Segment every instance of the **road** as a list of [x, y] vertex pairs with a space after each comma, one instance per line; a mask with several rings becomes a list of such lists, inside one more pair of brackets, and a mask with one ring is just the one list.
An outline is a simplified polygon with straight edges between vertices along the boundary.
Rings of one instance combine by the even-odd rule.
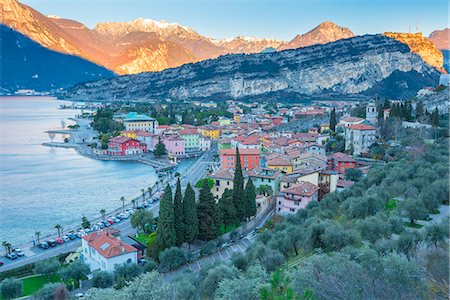
[[[81, 239], [76, 239], [46, 250], [41, 249], [37, 247], [23, 248], [25, 256], [12, 261], [6, 258], [2, 258], [4, 265], [0, 267], [0, 272], [2, 272], [23, 266], [32, 263], [53, 257], [63, 253], [76, 251], [77, 248], [81, 246]], [[199, 157], [195, 163], [191, 166], [185, 174], [181, 174], [182, 176], [181, 184], [184, 190], [189, 182], [193, 185], [206, 174], [207, 169], [210, 163], [212, 163], [214, 150], [214, 148]], [[127, 236], [136, 234], [136, 230], [132, 228], [129, 219], [126, 219], [121, 222], [114, 224], [113, 227], [121, 231], [121, 235]], [[159, 214], [159, 201], [146, 209], [151, 211], [156, 218]], [[174, 184], [176, 179], [173, 177], [171, 184]], [[140, 196], [139, 202], [142, 202], [142, 196]]]

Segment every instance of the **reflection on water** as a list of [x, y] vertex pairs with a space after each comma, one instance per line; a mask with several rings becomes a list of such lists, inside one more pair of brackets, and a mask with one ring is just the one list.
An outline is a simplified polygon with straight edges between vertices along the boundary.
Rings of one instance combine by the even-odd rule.
[[[98, 216], [101, 209], [110, 210], [121, 206], [120, 196], [130, 199], [138, 195], [141, 189], [149, 187], [158, 179], [153, 168], [142, 164], [129, 162], [97, 161], [79, 156], [73, 149], [51, 148], [41, 146], [41, 143], [50, 141], [44, 130], [61, 127], [61, 119], [68, 125], [72, 122], [67, 119], [80, 112], [75, 110], [58, 110], [59, 106], [62, 102], [46, 97], [0, 97], [0, 242], [5, 240], [15, 243], [30, 241], [36, 229], [43, 234], [55, 232], [54, 225], [68, 226], [80, 222], [82, 216]], [[184, 162], [180, 169], [186, 168], [191, 162]]]

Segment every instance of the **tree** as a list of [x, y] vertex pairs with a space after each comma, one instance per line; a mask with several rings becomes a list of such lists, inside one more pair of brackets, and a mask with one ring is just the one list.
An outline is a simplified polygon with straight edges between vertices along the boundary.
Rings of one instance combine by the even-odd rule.
[[136, 199], [132, 199], [131, 201], [133, 208], [134, 210], [136, 206]]
[[8, 255], [11, 251], [11, 245], [8, 241], [4, 241], [3, 240], [2, 245], [5, 249], [5, 251]]
[[174, 223], [176, 235], [176, 246], [181, 247], [184, 242], [184, 225], [183, 210], [182, 195], [180, 177], [177, 178], [176, 189], [174, 199]]
[[160, 136], [157, 144], [156, 144], [154, 152], [155, 157], [159, 157], [163, 156], [167, 154], [167, 150], [165, 144], [161, 142], [161, 138]]
[[62, 230], [62, 226], [58, 224], [55, 226], [55, 229], [57, 229], [58, 235], [58, 237], [61, 237]]
[[82, 218], [82, 228], [86, 228], [90, 227], [90, 223], [86, 217], [84, 215]]
[[258, 194], [266, 196], [272, 196], [273, 194], [273, 190], [271, 186], [266, 184], [261, 184], [257, 189]]
[[150, 198], [152, 194], [152, 190], [153, 191], [151, 187], [149, 187], [148, 186], [147, 191], [149, 195]]
[[426, 216], [426, 212], [425, 214], [426, 209], [424, 204], [421, 200], [417, 199], [413, 199], [409, 198], [411, 199], [406, 199], [403, 203], [403, 209], [406, 213], [407, 214], [411, 224], [414, 224], [416, 220], [422, 218]]
[[156, 232], [156, 236], [155, 245], [157, 248], [155, 253], [159, 253], [168, 248], [175, 246], [176, 242], [176, 236], [174, 220], [174, 210], [172, 200], [172, 190], [168, 184], [161, 200], [159, 213], [158, 224]]
[[137, 231], [140, 232], [142, 231], [146, 233], [151, 233], [151, 229], [154, 221], [153, 217], [153, 213], [150, 211], [148, 211], [141, 209], [135, 212], [132, 216], [130, 221], [133, 228], [137, 228]]
[[[270, 287], [262, 287], [260, 291], [260, 299], [265, 300], [271, 300], [276, 299], [283, 300], [298, 299], [302, 299], [294, 291], [291, 287], [289, 279], [280, 271], [276, 271], [272, 276], [270, 283]], [[307, 299], [309, 298], [304, 298]]]
[[35, 231], [35, 235], [37, 242], [38, 246], [40, 243], [40, 239], [41, 233], [39, 231]]
[[219, 202], [219, 207], [222, 214], [222, 218], [224, 226], [225, 232], [226, 232], [227, 225], [229, 225], [236, 224], [237, 220], [236, 215], [236, 211], [233, 202], [233, 194], [232, 190], [226, 188]]
[[98, 288], [107, 288], [113, 286], [114, 282], [114, 277], [112, 273], [111, 272], [103, 271], [97, 271], [99, 272], [95, 272], [92, 279], [92, 286]]
[[424, 114], [424, 110], [423, 103], [420, 101], [418, 101], [416, 105], [416, 119], [417, 119], [421, 118]]
[[245, 215], [244, 196], [244, 181], [241, 164], [239, 150], [236, 146], [236, 164], [234, 177], [233, 182], [233, 201], [236, 211], [237, 222], [239, 223], [243, 219]]
[[370, 241], [372, 243], [374, 243], [381, 238], [386, 237], [386, 238], [390, 236], [390, 224], [384, 220], [377, 216], [373, 216], [365, 219], [359, 224], [359, 229], [361, 233], [363, 239]]
[[439, 243], [443, 243], [445, 242], [447, 237], [448, 237], [448, 224], [443, 223], [441, 224], [433, 224], [428, 226], [426, 230], [425, 237], [426, 242], [430, 245], [434, 245], [434, 246], [437, 251]]
[[246, 185], [244, 193], [245, 215], [246, 218], [250, 219], [251, 217], [256, 215], [257, 208], [256, 207], [256, 192], [251, 178], [249, 178]]
[[106, 214], [106, 210], [105, 209], [101, 209], [100, 212], [101, 216], [103, 220], [104, 222], [105, 220]]
[[0, 293], [3, 299], [14, 299], [20, 297], [22, 294], [23, 285], [21, 281], [19, 279], [11, 278], [5, 278], [0, 284]]
[[61, 278], [65, 281], [72, 279], [79, 281], [79, 286], [82, 287], [82, 280], [86, 278], [86, 276], [90, 273], [90, 269], [88, 265], [83, 262], [79, 260], [76, 260], [76, 261], [72, 263], [67, 267], [61, 270], [60, 273]]
[[120, 200], [121, 200], [122, 204], [122, 209], [124, 213], [125, 211], [125, 197], [122, 196]]
[[437, 106], [433, 111], [431, 115], [431, 123], [432, 127], [436, 128], [439, 127], [439, 112]]
[[200, 239], [208, 241], [216, 238], [218, 234], [218, 229], [220, 226], [220, 224], [216, 224], [217, 220], [216, 212], [217, 213], [214, 197], [210, 190], [208, 183], [205, 181], [200, 191], [199, 198], [199, 202], [197, 208], [197, 214], [199, 222], [199, 232], [198, 236]]
[[186, 257], [182, 249], [181, 249], [177, 247], [172, 247], [162, 251], [159, 255], [159, 259], [161, 267], [167, 270], [171, 271], [176, 269], [182, 265], [186, 263]]
[[359, 169], [350, 168], [346, 170], [345, 174], [345, 178], [348, 180], [354, 181], [358, 181], [362, 176], [362, 171]]
[[[49, 283], [45, 284], [41, 289], [40, 288], [34, 296], [34, 299], [39, 300], [50, 300], [59, 299], [63, 300], [64, 299], [68, 299], [68, 293], [66, 288], [64, 284], [54, 282], [56, 283]], [[67, 295], [62, 297], [60, 296], [61, 292], [60, 289], [63, 289], [63, 295]]]
[[145, 189], [141, 189], [142, 197], [143, 201], [145, 201]]
[[51, 259], [47, 260], [44, 260], [36, 262], [35, 269], [36, 274], [50, 275], [56, 273], [58, 270], [60, 266], [58, 259]]
[[184, 238], [189, 245], [189, 251], [190, 249], [190, 244], [198, 237], [199, 228], [196, 203], [195, 198], [195, 193], [189, 182], [186, 188], [182, 205], [183, 209]]
[[334, 132], [337, 124], [336, 116], [336, 112], [334, 107], [330, 114], [330, 119], [329, 123], [330, 129], [331, 130]]

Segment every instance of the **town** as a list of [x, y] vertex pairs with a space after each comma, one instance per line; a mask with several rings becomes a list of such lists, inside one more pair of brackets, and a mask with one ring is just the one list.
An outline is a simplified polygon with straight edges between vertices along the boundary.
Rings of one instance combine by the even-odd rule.
[[[331, 195], [343, 195], [354, 186], [363, 183], [373, 168], [383, 168], [387, 163], [396, 161], [403, 151], [421, 151], [414, 143], [414, 137], [429, 142], [448, 136], [448, 120], [437, 108], [428, 111], [419, 98], [415, 101], [376, 99], [368, 101], [321, 100], [303, 104], [230, 101], [222, 102], [144, 103], [120, 105], [114, 103], [91, 106], [74, 119], [77, 124], [48, 132], [52, 142], [47, 145], [75, 147], [80, 154], [94, 159], [109, 160], [134, 160], [150, 165], [162, 176], [155, 186], [142, 190], [142, 194], [131, 201], [121, 198], [123, 206], [112, 212], [102, 210], [97, 220], [83, 218], [81, 226], [65, 230], [59, 225], [55, 226], [58, 236], [44, 239], [37, 232], [34, 242], [35, 246], [24, 251], [4, 241], [6, 260], [2, 260], [3, 270], [21, 269], [31, 262], [38, 271], [65, 280], [75, 280], [68, 287], [76, 297], [86, 296], [84, 285], [106, 288], [114, 284], [116, 288], [123, 287], [135, 274], [158, 269], [170, 278], [171, 274], [185, 271], [198, 272], [217, 261], [235, 260], [266, 231], [289, 216], [301, 215], [302, 210], [307, 211]], [[440, 205], [449, 205], [447, 196], [444, 203], [435, 203], [419, 212], [414, 208], [402, 208], [401, 212], [406, 224], [413, 228], [427, 226], [419, 219], [428, 214], [438, 214], [441, 221], [448, 217], [448, 210], [440, 209]], [[185, 175], [173, 170], [181, 160], [194, 161]], [[56, 275], [61, 264], [51, 256], [59, 256], [69, 267], [64, 274]], [[53, 142], [54, 135], [64, 133], [64, 142]], [[55, 289], [59, 283], [49, 284], [47, 293]], [[388, 203], [395, 207], [400, 199]]]

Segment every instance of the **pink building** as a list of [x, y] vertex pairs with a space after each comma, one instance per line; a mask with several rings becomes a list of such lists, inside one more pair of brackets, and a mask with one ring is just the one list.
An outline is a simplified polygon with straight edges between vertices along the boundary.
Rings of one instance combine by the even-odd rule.
[[318, 201], [318, 193], [319, 187], [309, 182], [301, 182], [281, 191], [277, 198], [277, 207], [276, 211], [279, 213], [296, 214], [298, 210], [306, 207], [308, 203], [314, 201]]
[[181, 156], [185, 155], [185, 140], [182, 138], [176, 135], [172, 135], [163, 138], [163, 143], [165, 144], [167, 151], [168, 154], [174, 156]]

